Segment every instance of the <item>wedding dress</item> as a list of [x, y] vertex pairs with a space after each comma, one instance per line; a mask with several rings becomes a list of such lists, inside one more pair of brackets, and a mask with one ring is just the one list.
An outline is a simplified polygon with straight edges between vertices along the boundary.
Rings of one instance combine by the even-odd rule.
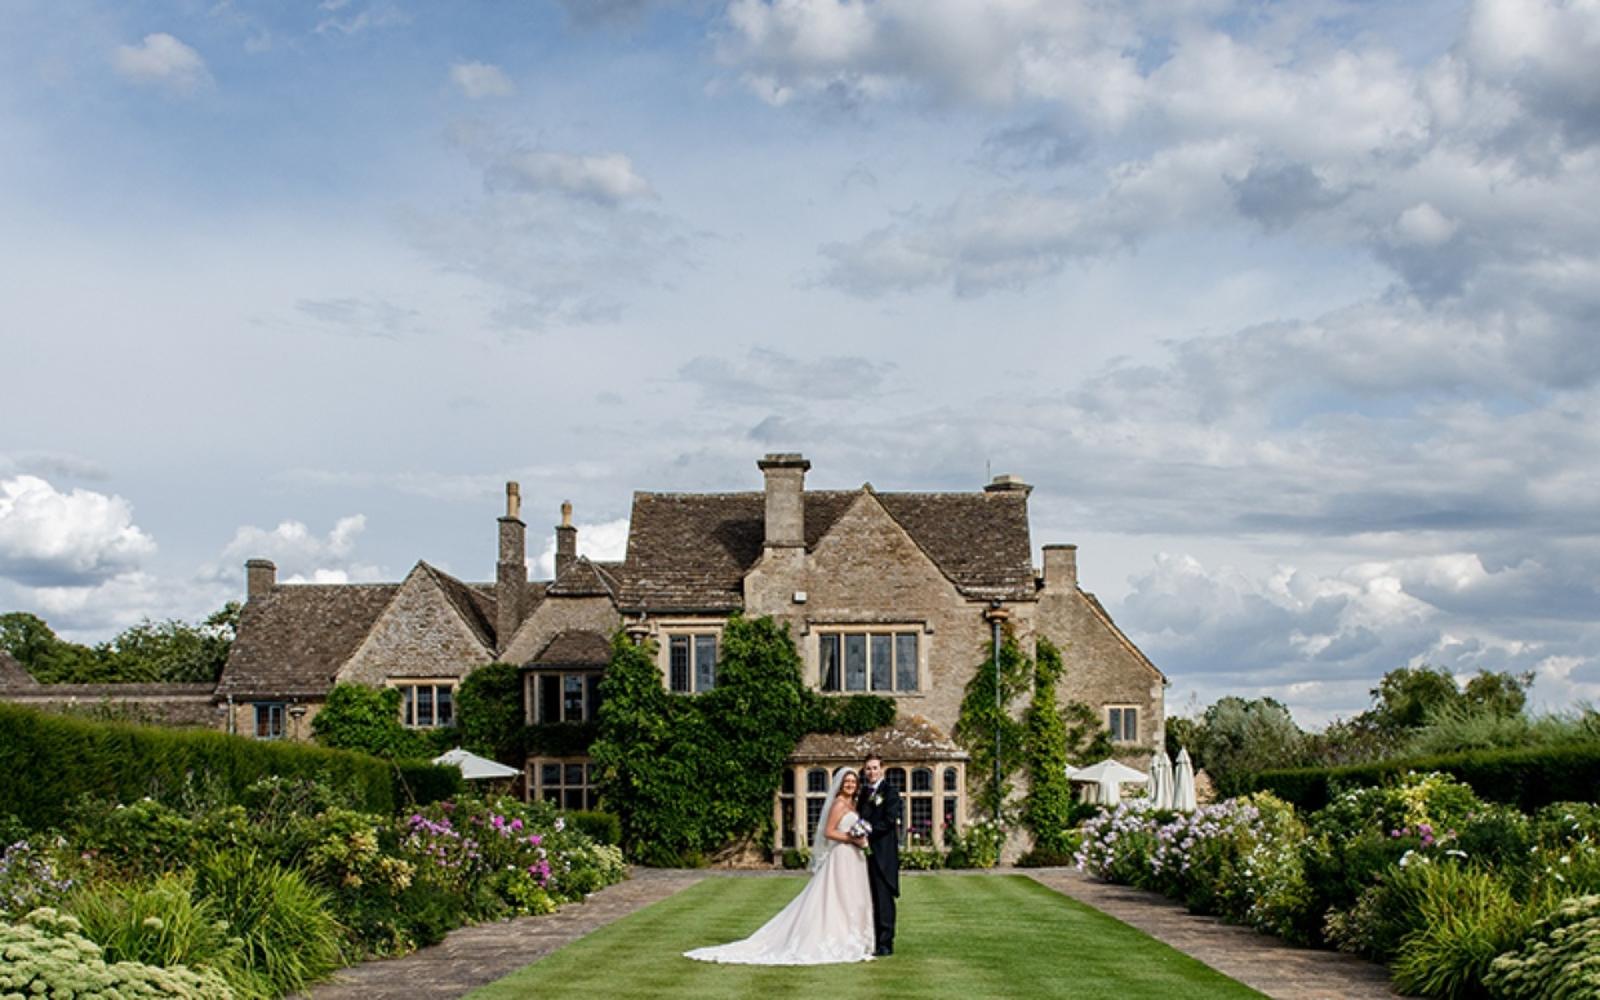
[[[831, 845], [804, 889], [781, 911], [747, 939], [727, 944], [700, 948], [684, 953], [689, 958], [720, 963], [766, 965], [805, 965], [854, 962], [872, 959], [875, 943], [866, 857], [855, 845], [827, 841]], [[859, 818], [852, 809], [841, 818], [836, 830], [846, 834]]]

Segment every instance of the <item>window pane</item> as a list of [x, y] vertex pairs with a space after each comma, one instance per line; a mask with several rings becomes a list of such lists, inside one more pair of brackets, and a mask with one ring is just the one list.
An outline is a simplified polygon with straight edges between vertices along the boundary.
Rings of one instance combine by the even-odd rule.
[[870, 636], [871, 667], [872, 687], [873, 691], [885, 691], [892, 690], [893, 680], [892, 637], [887, 634], [875, 634]]
[[561, 765], [557, 763], [543, 763], [540, 768], [541, 774], [541, 784], [545, 786], [555, 786], [561, 784]]
[[564, 793], [564, 797], [563, 808], [570, 810], [581, 810], [584, 808], [585, 796], [584, 790], [580, 787], [567, 788]]
[[581, 786], [584, 782], [584, 771], [582, 763], [567, 763], [564, 769], [564, 784], [568, 786]]
[[914, 632], [895, 635], [896, 673], [895, 684], [897, 691], [918, 691], [918, 656], [917, 645], [918, 637]]
[[584, 766], [585, 781], [591, 784], [595, 782], [595, 765], [592, 761], [586, 763]]
[[886, 769], [885, 778], [889, 785], [902, 794], [906, 792], [906, 773], [904, 768], [897, 767]]
[[852, 691], [865, 691], [867, 676], [867, 636], [860, 634], [848, 634], [844, 636], [845, 646], [845, 671], [846, 689]]
[[433, 690], [431, 686], [424, 685], [416, 687], [416, 725], [420, 727], [430, 727], [434, 724], [433, 701]]
[[785, 768], [781, 777], [781, 793], [787, 795], [792, 795], [795, 790], [795, 779], [793, 770]]
[[958, 785], [958, 777], [956, 769], [952, 767], [945, 769], [943, 776], [943, 784], [945, 792], [953, 792], [957, 791]]
[[908, 832], [926, 843], [931, 838], [933, 818], [933, 802], [931, 797], [919, 796], [914, 796], [909, 800], [910, 810], [910, 820]]
[[557, 787], [552, 786], [544, 789], [542, 796], [543, 800], [554, 804], [559, 807], [561, 800], [561, 790]]
[[569, 674], [563, 676], [563, 721], [575, 722], [583, 720], [583, 675]]
[[794, 800], [790, 798], [781, 799], [781, 819], [780, 823], [782, 835], [781, 843], [786, 848], [793, 848], [797, 842], [795, 827], [796, 810]]
[[559, 707], [560, 703], [560, 676], [552, 674], [541, 674], [538, 679], [539, 690], [538, 723], [547, 724], [560, 721]]
[[1138, 742], [1138, 714], [1136, 708], [1126, 708], [1124, 712], [1124, 739], [1129, 742]]
[[1120, 740], [1122, 731], [1121, 708], [1110, 708], [1108, 711], [1108, 728], [1113, 740]]
[[443, 726], [450, 726], [453, 721], [453, 691], [447, 686], [440, 686], [436, 693], [436, 713], [438, 725]]
[[821, 797], [809, 797], [806, 801], [806, 812], [805, 835], [808, 839], [814, 836], [821, 814], [825, 799]]
[[600, 702], [600, 696], [599, 692], [602, 675], [598, 673], [586, 675], [586, 702], [584, 720], [593, 720], [597, 718], [597, 712]]
[[927, 768], [917, 768], [912, 771], [912, 792], [931, 792], [933, 787], [933, 772]]
[[807, 793], [825, 793], [828, 789], [828, 775], [825, 769], [814, 768], [807, 771]]
[[715, 686], [716, 639], [715, 635], [699, 635], [694, 637], [695, 643], [695, 691], [710, 691]]
[[691, 690], [690, 681], [689, 638], [685, 636], [671, 636], [669, 642], [670, 690], [676, 692], [687, 692]]
[[412, 726], [416, 724], [415, 707], [415, 688], [411, 686], [401, 686], [402, 696], [402, 721], [405, 726]]
[[841, 691], [839, 671], [839, 636], [835, 634], [821, 635], [819, 650], [821, 691]]
[[943, 815], [942, 822], [945, 830], [952, 831], [957, 830], [958, 798], [946, 796], [943, 800]]
[[586, 808], [591, 811], [598, 809], [598, 793], [596, 789], [591, 788], [586, 790], [585, 797]]

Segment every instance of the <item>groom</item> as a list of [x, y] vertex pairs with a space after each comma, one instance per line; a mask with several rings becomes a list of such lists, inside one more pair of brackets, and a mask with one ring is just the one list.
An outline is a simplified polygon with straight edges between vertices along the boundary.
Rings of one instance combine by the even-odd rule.
[[864, 845], [870, 848], [868, 860], [869, 885], [873, 907], [876, 943], [875, 956], [885, 956], [893, 954], [896, 915], [895, 907], [899, 889], [898, 841], [903, 821], [903, 804], [899, 792], [885, 780], [882, 759], [874, 753], [865, 759], [862, 770], [863, 780], [858, 794], [857, 813], [871, 828]]

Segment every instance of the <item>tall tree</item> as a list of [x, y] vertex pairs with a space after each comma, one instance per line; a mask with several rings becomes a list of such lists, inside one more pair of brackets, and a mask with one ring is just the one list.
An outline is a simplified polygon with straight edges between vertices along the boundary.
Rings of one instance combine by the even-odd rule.
[[1302, 759], [1304, 737], [1285, 705], [1271, 698], [1249, 700], [1232, 696], [1221, 699], [1206, 710], [1199, 736], [1200, 749], [1206, 770], [1220, 792], [1227, 795], [1246, 791], [1249, 776], [1261, 770], [1294, 765]]
[[1453, 675], [1445, 668], [1425, 664], [1418, 667], [1401, 667], [1386, 673], [1371, 693], [1374, 699], [1373, 710], [1377, 723], [1391, 729], [1413, 729], [1423, 725], [1430, 713], [1459, 706], [1463, 696]]
[[71, 682], [85, 676], [92, 676], [97, 668], [97, 658], [95, 651], [87, 647], [60, 639], [43, 619], [30, 613], [20, 611], [0, 614], [0, 648], [4, 648], [40, 683]]

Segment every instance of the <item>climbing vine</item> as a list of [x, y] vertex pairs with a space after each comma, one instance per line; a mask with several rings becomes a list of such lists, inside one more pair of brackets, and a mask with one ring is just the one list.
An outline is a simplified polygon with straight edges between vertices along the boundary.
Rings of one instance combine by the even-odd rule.
[[[1011, 713], [1010, 706], [1033, 686], [1034, 663], [1026, 655], [1008, 626], [1004, 632], [999, 652], [999, 699], [995, 696], [997, 679], [992, 647], [985, 643], [983, 661], [978, 664], [966, 688], [954, 734], [955, 739], [969, 754], [968, 783], [972, 790], [975, 816], [993, 817], [998, 804], [1005, 802], [1013, 789], [1013, 778], [1024, 760], [1023, 747], [1024, 728]], [[996, 784], [996, 735], [999, 739], [999, 780]]]

